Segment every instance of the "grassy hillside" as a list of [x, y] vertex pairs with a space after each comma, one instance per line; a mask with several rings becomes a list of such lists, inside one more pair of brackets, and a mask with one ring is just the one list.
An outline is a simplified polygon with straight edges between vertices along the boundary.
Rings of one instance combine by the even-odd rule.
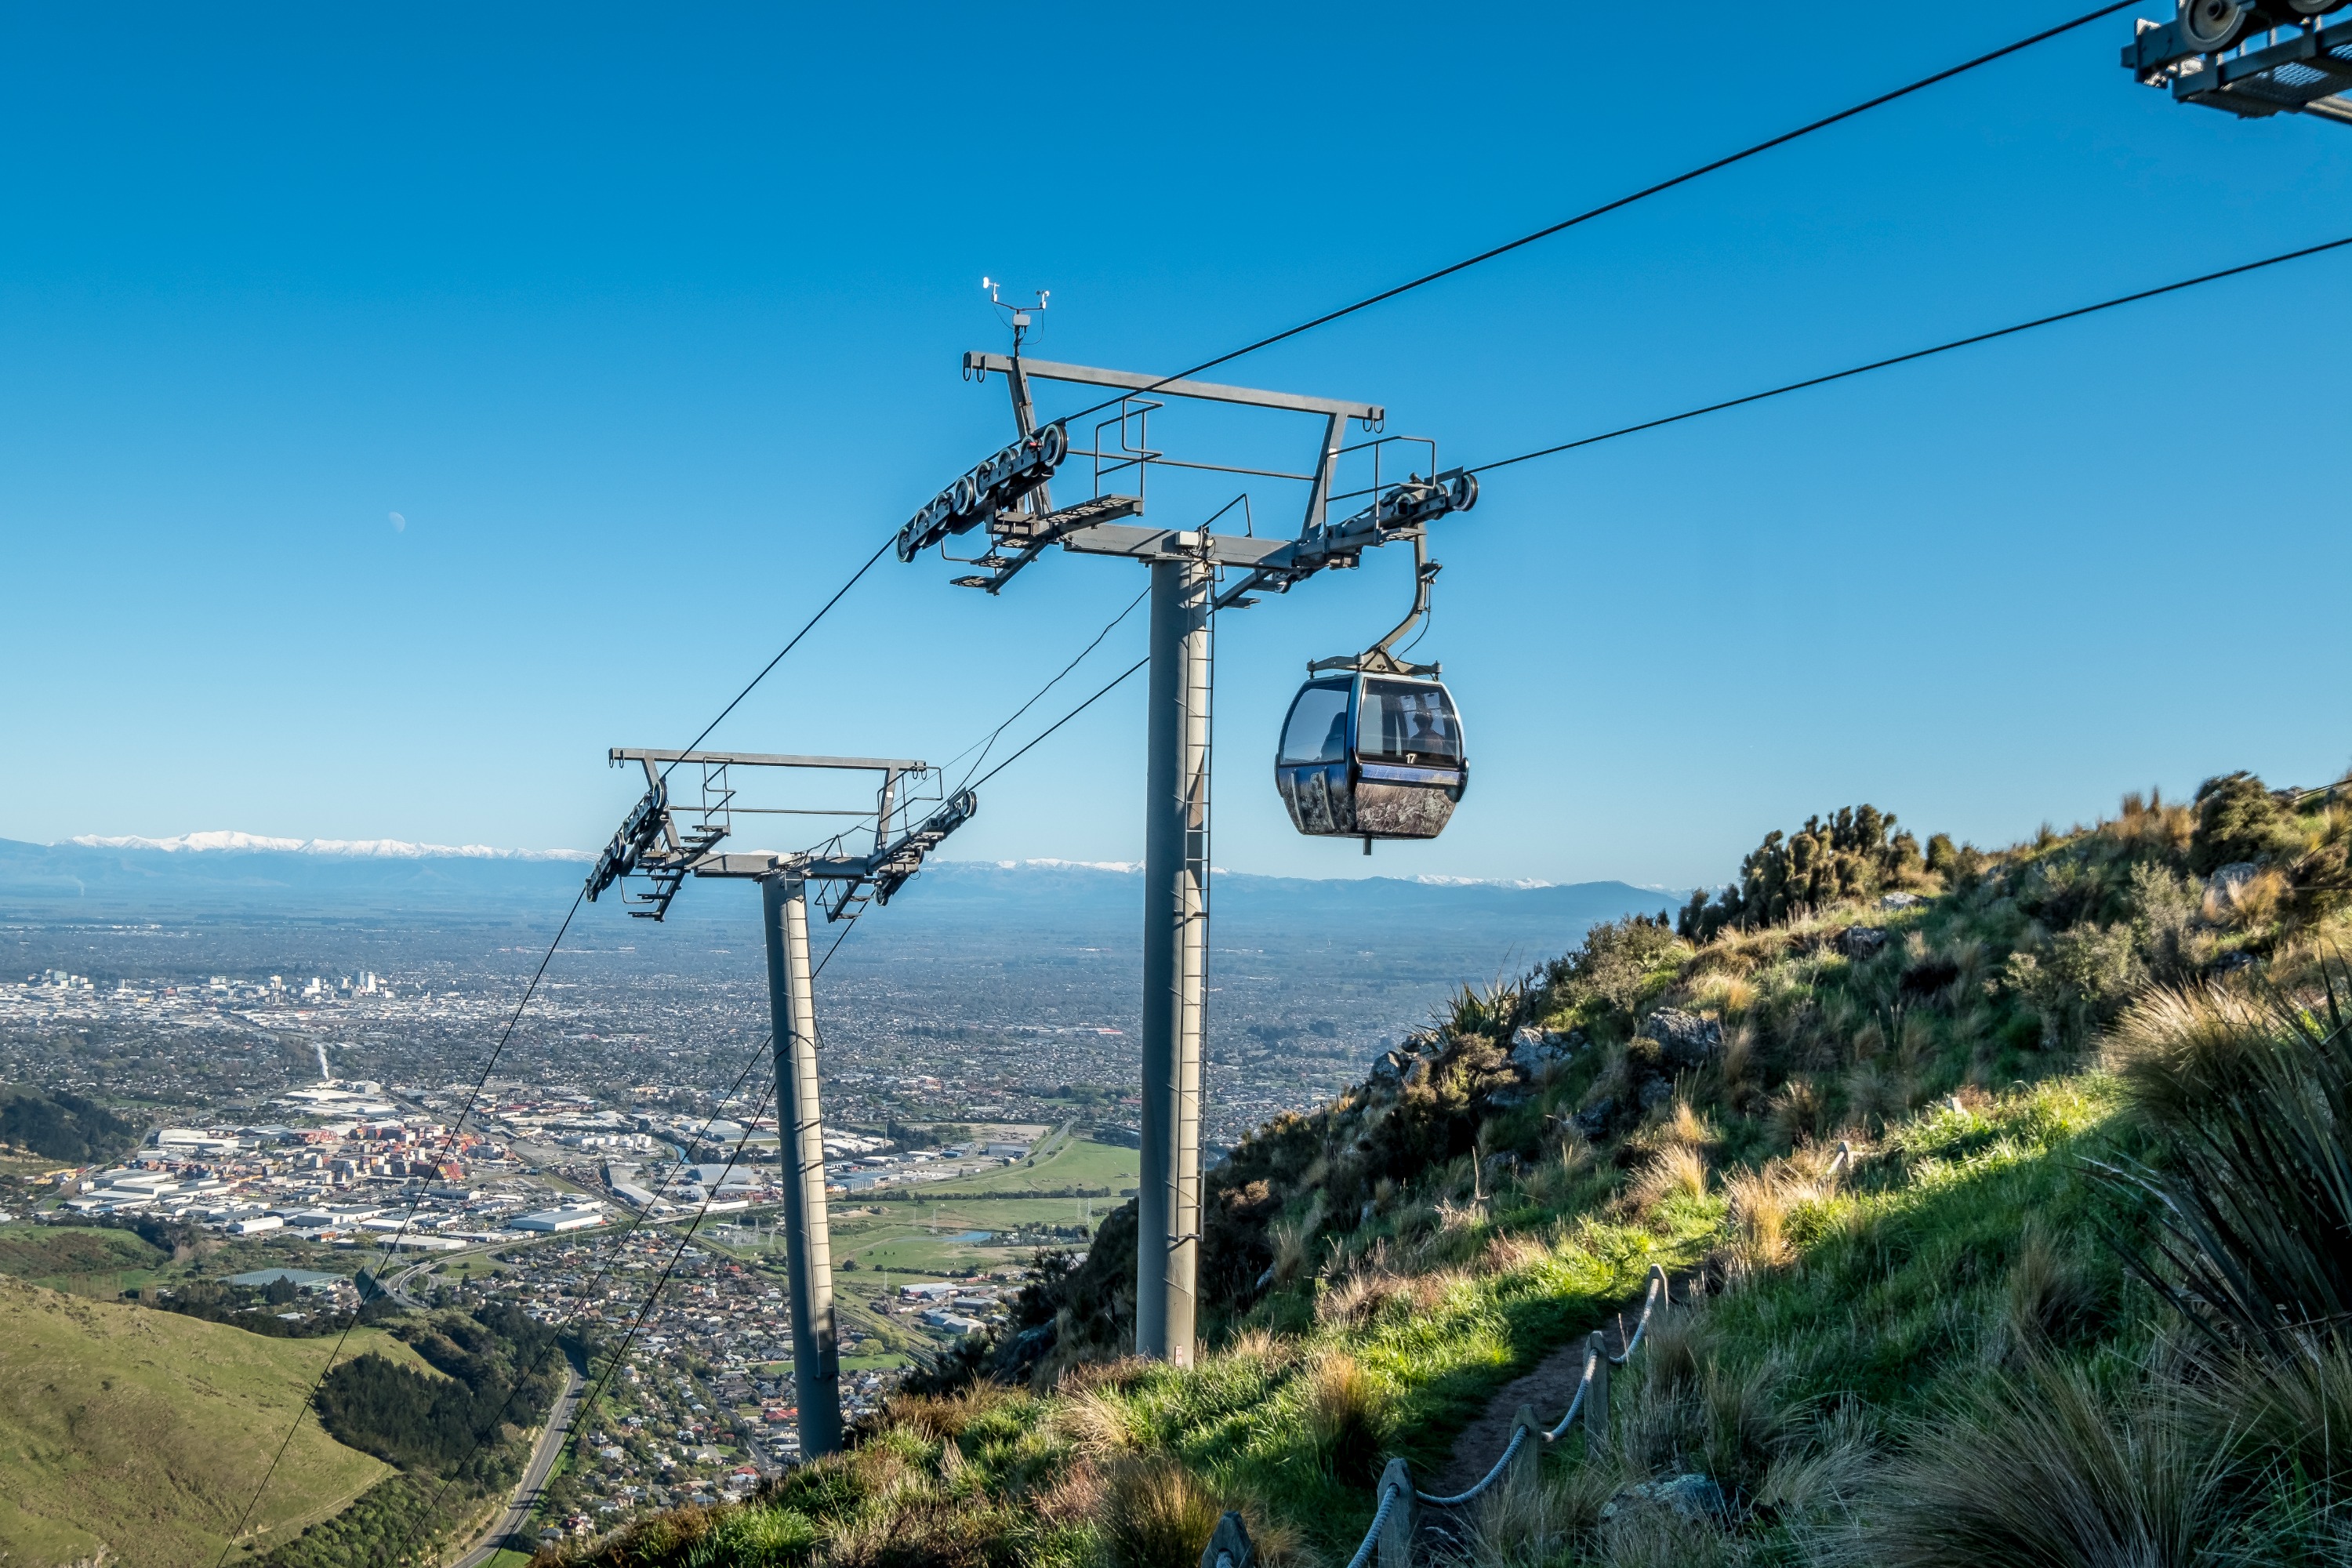
[[2352, 806], [2234, 774], [2182, 805], [2128, 796], [2116, 818], [1991, 852], [1910, 835], [1866, 806], [1767, 837], [1727, 889], [1694, 900], [1678, 921], [1619, 921], [1517, 985], [1469, 995], [1328, 1107], [1260, 1129], [1210, 1176], [1202, 1244], [1206, 1356], [1189, 1371], [1132, 1361], [1133, 1209], [1110, 1215], [1083, 1265], [1027, 1292], [1007, 1333], [896, 1403], [847, 1456], [793, 1472], [749, 1507], [656, 1518], [572, 1555], [596, 1563], [1079, 1564], [1191, 1568], [1220, 1508], [1240, 1508], [1272, 1561], [1341, 1563], [1370, 1518], [1381, 1463], [1402, 1455], [1426, 1479], [1492, 1458], [1453, 1448], [1500, 1390], [1614, 1316], [1656, 1262], [1684, 1297], [1622, 1379], [1605, 1446], [1577, 1436], [1544, 1458], [1542, 1479], [1453, 1521], [1454, 1552], [1478, 1563], [2179, 1563], [2346, 1562], [2352, 1548], [2352, 1037], [2322, 966], [2346, 945]]
[[[0, 1278], [0, 1549], [11, 1568], [77, 1562], [105, 1549], [113, 1559], [142, 1568], [210, 1567], [320, 1370], [328, 1347], [320, 1342], [271, 1340], [171, 1313], [79, 1299]], [[266, 1542], [337, 1510], [389, 1472], [387, 1466], [333, 1440], [306, 1414], [254, 1519]], [[424, 1365], [405, 1346], [371, 1329], [354, 1332], [348, 1352], [373, 1351], [420, 1369]]]

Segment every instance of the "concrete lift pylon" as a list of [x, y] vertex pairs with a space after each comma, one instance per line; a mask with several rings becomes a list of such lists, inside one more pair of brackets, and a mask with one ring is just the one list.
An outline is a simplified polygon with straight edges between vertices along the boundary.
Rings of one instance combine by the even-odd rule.
[[[856, 916], [868, 900], [885, 904], [919, 869], [924, 858], [977, 810], [972, 792], [961, 790], [894, 837], [889, 824], [907, 814], [901, 781], [931, 771], [918, 761], [614, 748], [612, 763], [640, 763], [648, 786], [587, 879], [589, 900], [634, 874], [650, 880], [651, 891], [629, 895], [632, 916], [662, 920], [686, 876], [746, 879], [760, 882], [769, 982], [787, 1246], [787, 1272], [802, 1458], [838, 1452], [842, 1440], [837, 1331], [833, 1299], [807, 889], [813, 880], [831, 889], [819, 902], [829, 921]], [[739, 814], [865, 816], [866, 812], [784, 811], [740, 805], [730, 769], [782, 768], [881, 773], [873, 847], [866, 854], [845, 853], [839, 835], [821, 850], [718, 852]], [[698, 770], [703, 789], [698, 801], [678, 805], [670, 798], [669, 773], [682, 764]]]
[[[1385, 419], [1380, 405], [1022, 358], [1016, 354], [966, 353], [966, 379], [1003, 374], [1011, 390], [1017, 438], [919, 509], [898, 538], [900, 560], [984, 526], [991, 547], [957, 583], [995, 595], [1048, 548], [1143, 562], [1150, 572], [1141, 1096], [1136, 1353], [1190, 1366], [1194, 1358], [1201, 1220], [1201, 1084], [1205, 1029], [1210, 802], [1211, 613], [1250, 605], [1259, 591], [1282, 593], [1322, 569], [1356, 567], [1364, 549], [1409, 541], [1421, 554], [1427, 522], [1475, 503], [1475, 478], [1457, 470], [1381, 487], [1377, 448], [1402, 437], [1377, 437], [1370, 503], [1336, 524], [1328, 514], [1349, 419], [1375, 431]], [[1130, 447], [1127, 426], [1169, 397], [1321, 416], [1324, 428], [1311, 472], [1296, 474], [1174, 460], [1150, 448], [1148, 428]], [[1145, 511], [1144, 477], [1152, 464], [1306, 482], [1309, 490], [1299, 534], [1286, 540], [1136, 523]], [[1037, 425], [1030, 384], [1037, 379], [1105, 388], [1123, 394], [1087, 451], [1073, 447], [1063, 424]], [[1056, 510], [1049, 488], [1055, 469], [1071, 456], [1094, 459], [1095, 495]], [[1139, 478], [1136, 495], [1102, 492], [1103, 478], [1132, 470]], [[1102, 429], [1118, 426], [1119, 448], [1102, 450]], [[1234, 571], [1240, 580], [1219, 591], [1219, 572]]]

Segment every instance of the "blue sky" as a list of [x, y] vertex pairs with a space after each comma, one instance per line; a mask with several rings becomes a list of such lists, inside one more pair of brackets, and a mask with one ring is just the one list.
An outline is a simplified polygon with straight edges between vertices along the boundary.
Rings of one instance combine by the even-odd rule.
[[[958, 355], [1003, 343], [980, 277], [1055, 291], [1035, 355], [1164, 372], [2053, 22], [2074, 5], [1892, 6], [1829, 36], [1790, 30], [1785, 7], [1715, 8], [1668, 27], [1596, 24], [1597, 7], [772, 8], [14, 9], [0, 24], [0, 837], [196, 831], [589, 847], [633, 793], [601, 760], [611, 743], [682, 745], [890, 528], [1008, 434], [1002, 387], [964, 385]], [[1359, 647], [1391, 623], [1408, 590], [1402, 555], [1227, 618], [1219, 637], [1217, 860], [1258, 872], [1718, 880], [1766, 829], [1865, 797], [1918, 827], [1998, 841], [2235, 766], [2311, 782], [2352, 759], [2327, 609], [2352, 558], [2333, 377], [2351, 344], [2352, 258], [2341, 256], [1496, 475], [1476, 511], [1441, 525], [1436, 655], [1465, 706], [1476, 784], [1444, 840], [1375, 856], [1291, 834], [1268, 777], [1273, 732], [1307, 658]], [[1385, 404], [1390, 424], [1472, 462], [2352, 231], [2352, 130], [2179, 108], [2116, 68], [2127, 15], [1234, 365], [1220, 378]], [[995, 600], [949, 586], [950, 567], [885, 562], [713, 740], [737, 748], [949, 756], [988, 730], [1142, 587], [1139, 567], [1055, 556]], [[996, 781], [957, 855], [1122, 859], [1141, 851], [1139, 679]], [[1198, 421], [1199, 450], [1303, 464], [1311, 428]], [[1077, 696], [1141, 653], [1140, 613], [1067, 686]], [[1171, 488], [1162, 521], [1228, 499]]]

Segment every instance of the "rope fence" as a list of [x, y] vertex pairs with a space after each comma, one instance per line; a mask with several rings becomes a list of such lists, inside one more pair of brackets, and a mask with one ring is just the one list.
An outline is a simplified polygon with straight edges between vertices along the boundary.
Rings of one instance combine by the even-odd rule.
[[[1535, 1480], [1544, 1446], [1562, 1440], [1581, 1415], [1585, 1424], [1589, 1453], [1609, 1443], [1611, 1369], [1627, 1364], [1637, 1352], [1654, 1317], [1671, 1305], [1671, 1289], [1663, 1266], [1652, 1265], [1641, 1313], [1622, 1351], [1610, 1352], [1605, 1331], [1594, 1330], [1588, 1335], [1583, 1369], [1566, 1413], [1554, 1427], [1541, 1427], [1528, 1405], [1518, 1406], [1511, 1436], [1500, 1457], [1474, 1486], [1451, 1496], [1437, 1496], [1415, 1488], [1406, 1460], [1392, 1459], [1381, 1479], [1376, 1514], [1347, 1568], [1410, 1568], [1415, 1528], [1413, 1508], [1454, 1509], [1468, 1505], [1516, 1475]], [[1255, 1556], [1238, 1513], [1226, 1513], [1203, 1552], [1201, 1568], [1252, 1568]], [[1824, 1174], [1832, 1176], [1851, 1166], [1852, 1147], [1843, 1141]]]

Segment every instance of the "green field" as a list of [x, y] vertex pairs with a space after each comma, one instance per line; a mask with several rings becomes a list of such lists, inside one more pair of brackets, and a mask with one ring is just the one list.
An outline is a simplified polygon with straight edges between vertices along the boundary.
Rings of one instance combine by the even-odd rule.
[[915, 1188], [926, 1202], [934, 1194], [1006, 1194], [1079, 1187], [1108, 1186], [1114, 1197], [1139, 1181], [1139, 1152], [1077, 1138], [1049, 1138], [1041, 1142], [1039, 1153], [1009, 1167]]
[[[1048, 1137], [1033, 1160], [971, 1176], [837, 1200], [830, 1225], [836, 1290], [849, 1296], [871, 1295], [886, 1272], [896, 1281], [945, 1276], [969, 1268], [987, 1271], [1024, 1265], [1033, 1248], [1004, 1245], [998, 1239], [1024, 1227], [1096, 1226], [1140, 1179], [1138, 1151], [1067, 1137]], [[755, 1241], [730, 1226], [700, 1229], [698, 1239], [737, 1257], [781, 1258], [782, 1237], [765, 1232]], [[1032, 1194], [1072, 1188], [1108, 1189], [1111, 1195], [1087, 1198], [1035, 1196]], [[990, 1241], [958, 1239], [972, 1232], [988, 1232]]]
[[110, 1299], [128, 1289], [140, 1288], [153, 1279], [157, 1269], [169, 1262], [169, 1255], [126, 1230], [74, 1226], [36, 1226], [26, 1225], [0, 1228], [0, 1274], [72, 1294]]
[[[271, 1455], [303, 1410], [295, 1436], [252, 1519], [267, 1546], [333, 1512], [389, 1472], [387, 1466], [331, 1439], [304, 1405], [332, 1342], [270, 1339], [164, 1311], [78, 1298], [0, 1278], [0, 1560], [12, 1568], [37, 1568], [87, 1560], [101, 1552], [134, 1568], [211, 1568]], [[405, 1346], [373, 1329], [352, 1333], [345, 1355], [373, 1350], [420, 1371], [430, 1370]]]

